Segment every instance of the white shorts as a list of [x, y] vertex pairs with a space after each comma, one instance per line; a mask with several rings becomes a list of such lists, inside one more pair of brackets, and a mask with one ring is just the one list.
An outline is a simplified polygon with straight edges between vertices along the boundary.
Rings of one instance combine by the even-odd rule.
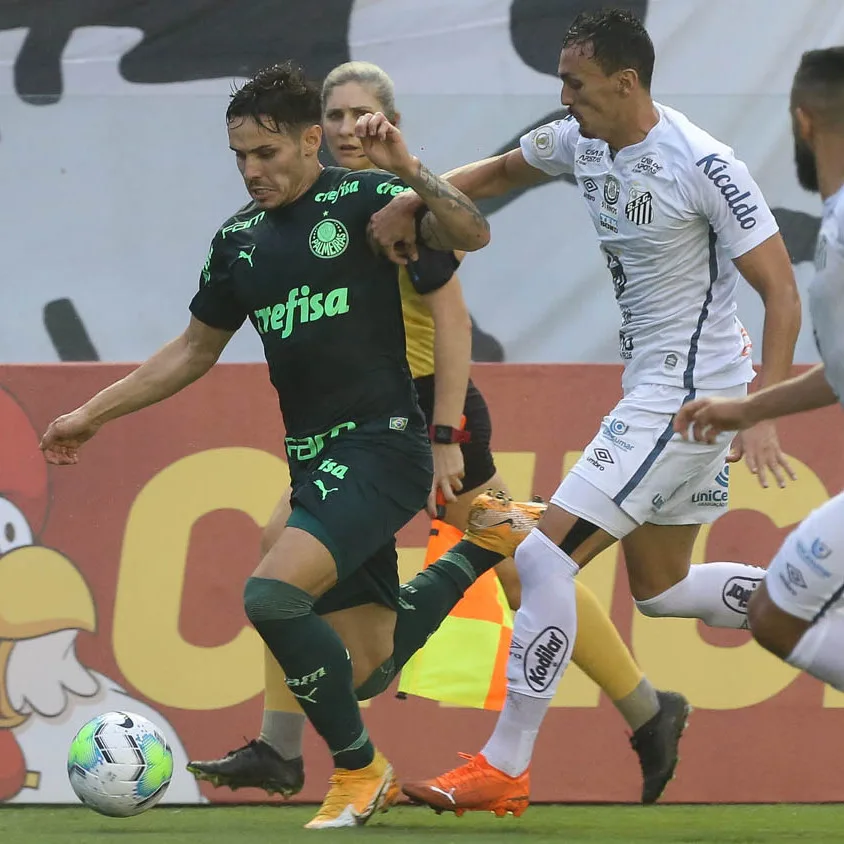
[[[558, 488], [551, 502], [601, 527], [619, 539], [644, 522], [671, 525], [711, 523], [727, 511], [729, 500], [729, 467], [725, 461], [734, 434], [726, 432], [712, 445], [683, 440], [673, 429], [673, 419], [689, 393], [684, 388], [659, 385], [642, 385], [629, 392], [603, 420], [598, 433]], [[746, 396], [746, 384], [722, 390], [698, 390], [694, 397], [720, 396], [734, 398]], [[584, 502], [583, 481], [603, 493], [602, 504]]]
[[829, 611], [839, 610], [843, 607], [844, 585], [844, 493], [840, 493], [813, 512], [787, 537], [768, 568], [765, 581], [768, 593], [778, 607], [789, 614], [812, 623]]

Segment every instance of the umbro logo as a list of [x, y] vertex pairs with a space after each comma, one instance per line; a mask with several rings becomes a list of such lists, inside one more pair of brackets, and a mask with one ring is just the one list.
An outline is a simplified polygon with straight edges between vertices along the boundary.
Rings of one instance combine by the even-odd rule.
[[788, 579], [794, 586], [805, 589], [807, 588], [807, 583], [801, 571], [790, 563], [786, 563], [786, 567]]
[[606, 465], [614, 464], [614, 460], [609, 450], [601, 447], [592, 448], [592, 453], [586, 458], [586, 462], [597, 469], [602, 472], [606, 470]]
[[595, 448], [594, 451], [595, 457], [601, 462], [609, 464], [613, 464], [614, 460], [611, 454], [607, 449], [603, 448]]

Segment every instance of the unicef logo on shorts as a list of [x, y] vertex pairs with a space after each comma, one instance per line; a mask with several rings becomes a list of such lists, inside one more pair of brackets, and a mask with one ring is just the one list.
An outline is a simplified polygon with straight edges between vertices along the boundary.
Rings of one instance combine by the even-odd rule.
[[342, 254], [347, 248], [349, 240], [348, 231], [342, 222], [332, 218], [328, 218], [321, 221], [314, 226], [309, 237], [309, 243], [311, 251], [316, 257], [323, 259], [335, 258]]

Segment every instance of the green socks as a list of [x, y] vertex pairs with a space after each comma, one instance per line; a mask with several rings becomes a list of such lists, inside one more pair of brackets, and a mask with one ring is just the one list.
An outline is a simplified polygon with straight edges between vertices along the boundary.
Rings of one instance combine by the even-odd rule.
[[302, 590], [278, 580], [252, 577], [247, 580], [244, 595], [246, 614], [286, 674], [288, 686], [316, 730], [326, 742], [338, 768], [359, 769], [370, 764], [374, 756], [374, 749], [363, 723], [353, 687], [351, 661], [345, 646], [330, 626], [313, 612], [314, 599]]
[[501, 555], [479, 547], [462, 539], [435, 562], [401, 587], [400, 604], [395, 631], [393, 661], [396, 674], [416, 651], [422, 647], [478, 577], [505, 558]]

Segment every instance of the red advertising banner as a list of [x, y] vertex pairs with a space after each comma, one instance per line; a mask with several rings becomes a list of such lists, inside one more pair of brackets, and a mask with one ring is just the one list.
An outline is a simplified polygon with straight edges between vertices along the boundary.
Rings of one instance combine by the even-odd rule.
[[[265, 800], [263, 792], [199, 789], [183, 767], [188, 758], [214, 758], [258, 733], [264, 664], [260, 640], [243, 616], [242, 585], [257, 563], [260, 531], [287, 483], [280, 415], [263, 365], [221, 365], [177, 397], [107, 427], [83, 450], [78, 467], [44, 467], [37, 440], [48, 422], [128, 370], [115, 365], [0, 366], [0, 799], [16, 803], [75, 802], [65, 774], [65, 752], [74, 733], [90, 717], [113, 708], [139, 712], [161, 726], [173, 745], [177, 771], [165, 802]], [[696, 708], [682, 746], [682, 760], [665, 802], [844, 801], [844, 782], [838, 774], [843, 697], [760, 650], [743, 631], [713, 631], [691, 620], [647, 619], [634, 612], [618, 550], [610, 550], [581, 574], [606, 607], [652, 683], [684, 692]], [[618, 367], [483, 365], [473, 374], [493, 410], [495, 459], [515, 496], [549, 495], [620, 393]], [[694, 560], [739, 560], [765, 565], [790, 528], [844, 485], [844, 425], [838, 407], [781, 422], [780, 438], [799, 476], [786, 490], [762, 489], [743, 466], [731, 472], [731, 512], [701, 531]], [[532, 770], [535, 801], [638, 801], [640, 775], [620, 717], [590, 681], [571, 667], [545, 723]], [[437, 774], [457, 763], [457, 751], [477, 751], [492, 728], [496, 714], [386, 693], [366, 707], [369, 731], [404, 779]], [[329, 756], [311, 732], [306, 745], [308, 779], [301, 800], [321, 800], [329, 773]], [[428, 522], [420, 515], [400, 535], [402, 575], [421, 568]]]

